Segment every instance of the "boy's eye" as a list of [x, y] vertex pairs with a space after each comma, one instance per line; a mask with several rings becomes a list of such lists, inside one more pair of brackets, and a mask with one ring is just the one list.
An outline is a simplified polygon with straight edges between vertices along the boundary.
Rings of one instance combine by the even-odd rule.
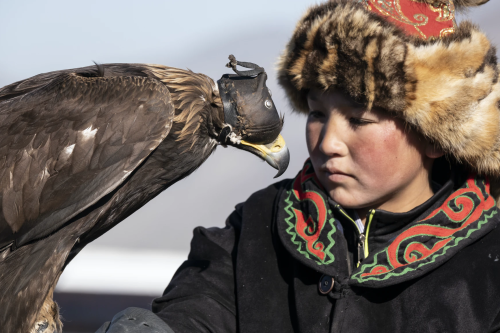
[[366, 125], [372, 123], [372, 121], [366, 119], [354, 117], [350, 117], [349, 119], [349, 123], [352, 125], [357, 126], [361, 126]]
[[317, 119], [322, 118], [324, 115], [321, 111], [313, 110], [309, 112], [309, 117], [311, 117]]

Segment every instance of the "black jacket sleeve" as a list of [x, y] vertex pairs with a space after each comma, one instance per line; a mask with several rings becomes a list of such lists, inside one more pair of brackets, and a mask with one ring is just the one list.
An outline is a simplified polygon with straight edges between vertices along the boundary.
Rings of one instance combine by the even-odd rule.
[[199, 227], [195, 229], [188, 258], [177, 271], [162, 297], [154, 300], [152, 306], [153, 311], [169, 325], [175, 333], [199, 333], [203, 332], [232, 333], [236, 332], [236, 312], [234, 268], [234, 262], [239, 234], [241, 229], [241, 216], [242, 204], [240, 204], [227, 220], [225, 228], [207, 228]]
[[500, 314], [499, 312], [491, 325], [490, 326], [490, 330], [489, 328], [488, 333], [500, 333]]

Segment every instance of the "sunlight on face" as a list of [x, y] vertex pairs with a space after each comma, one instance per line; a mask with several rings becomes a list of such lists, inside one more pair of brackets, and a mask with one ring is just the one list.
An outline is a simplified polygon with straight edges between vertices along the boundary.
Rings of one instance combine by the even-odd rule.
[[308, 96], [309, 112], [306, 130], [307, 144], [311, 160], [320, 181], [334, 201], [346, 208], [379, 208], [391, 211], [398, 211], [391, 204], [402, 195], [407, 195], [409, 191], [429, 191], [429, 171], [432, 166], [432, 159], [426, 156], [427, 143], [418, 134], [405, 128], [404, 121], [393, 117], [385, 111], [375, 109], [368, 111], [338, 91], [322, 93], [313, 89]]

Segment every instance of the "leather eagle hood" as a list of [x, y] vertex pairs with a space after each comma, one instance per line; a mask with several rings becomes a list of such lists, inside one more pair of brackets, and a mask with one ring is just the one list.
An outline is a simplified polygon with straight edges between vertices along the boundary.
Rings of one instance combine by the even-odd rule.
[[[483, 175], [500, 177], [500, 86], [496, 50], [483, 32], [475, 25], [467, 21], [456, 24], [436, 37], [424, 38], [408, 34], [403, 28], [388, 19], [369, 10], [377, 2], [370, 0], [333, 0], [310, 8], [299, 21], [291, 38], [278, 63], [278, 81], [285, 90], [295, 111], [308, 113], [307, 92], [313, 88], [323, 90], [338, 89], [369, 108], [374, 107], [382, 108], [401, 118], [418, 130], [432, 142], [440, 146], [448, 156], [465, 165], [472, 171]], [[483, 4], [486, 0], [397, 0], [398, 4], [406, 1], [408, 6], [436, 6], [434, 12], [447, 7], [448, 11], [442, 15], [454, 15], [455, 10]]]

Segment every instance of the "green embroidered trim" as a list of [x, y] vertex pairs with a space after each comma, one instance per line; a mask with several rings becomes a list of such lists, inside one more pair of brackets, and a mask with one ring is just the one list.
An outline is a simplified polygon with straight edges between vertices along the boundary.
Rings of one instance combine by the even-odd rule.
[[432, 259], [429, 261], [421, 263], [416, 267], [407, 267], [402, 271], [398, 273], [392, 272], [388, 269], [389, 272], [382, 277], [378, 276], [364, 277], [366, 278], [358, 277], [365, 272], [370, 271], [370, 269], [378, 265], [378, 258], [379, 254], [385, 253], [386, 257], [390, 256], [387, 251], [387, 247], [384, 251], [378, 253], [374, 256], [375, 262], [371, 264], [363, 265], [360, 271], [352, 276], [352, 280], [353, 279], [359, 282], [364, 282], [372, 280], [377, 281], [381, 281], [386, 280], [394, 276], [400, 276], [408, 273], [408, 272], [416, 270], [424, 266], [435, 262], [436, 258], [446, 254], [447, 250], [456, 246], [464, 239], [466, 239], [474, 232], [482, 228], [482, 226], [488, 222], [498, 212], [494, 207], [493, 210], [489, 215], [487, 214], [484, 215], [484, 220], [478, 222], [476, 229], [470, 229], [464, 237], [454, 237], [454, 243], [446, 246], [431, 256]]
[[[284, 219], [288, 226], [286, 232], [291, 236], [291, 240], [293, 244], [297, 246], [297, 251], [308, 259], [313, 260], [318, 265], [329, 265], [335, 261], [335, 256], [330, 251], [335, 244], [333, 236], [336, 231], [335, 220], [327, 215], [327, 219], [330, 226], [331, 226], [331, 230], [328, 232], [327, 237], [330, 242], [324, 251], [326, 256], [329, 260], [324, 261], [314, 254], [309, 252], [307, 249], [307, 246], [305, 250], [302, 249], [303, 241], [306, 242], [296, 231], [296, 224], [297, 218], [293, 209], [293, 201], [289, 199], [293, 193], [293, 190], [287, 191], [286, 190], [287, 196], [284, 201], [286, 202], [285, 211], [288, 215], [288, 217]], [[314, 258], [310, 258], [312, 254]]]
[[298, 235], [294, 232], [295, 228], [295, 223], [291, 222], [291, 221], [294, 217], [296, 220], [295, 214], [291, 208], [293, 206], [293, 202], [289, 199], [293, 191], [287, 191], [288, 196], [285, 198], [285, 202], [288, 206], [285, 206], [285, 210], [289, 215], [285, 220], [288, 225], [286, 232], [291, 236], [291, 240], [293, 244], [297, 245], [297, 251], [303, 255], [308, 259], [311, 259], [308, 252], [306, 251], [301, 250], [302, 245], [302, 241], [298, 241], [294, 240], [296, 239]]
[[328, 221], [331, 227], [331, 231], [327, 234], [327, 237], [330, 242], [330, 244], [325, 250], [326, 255], [332, 258], [328, 261], [323, 264], [327, 265], [334, 262], [335, 260], [335, 256], [330, 252], [331, 248], [335, 245], [335, 242], [333, 238], [333, 234], [336, 232], [336, 228], [334, 222], [335, 221], [333, 218], [329, 218], [329, 220]]

